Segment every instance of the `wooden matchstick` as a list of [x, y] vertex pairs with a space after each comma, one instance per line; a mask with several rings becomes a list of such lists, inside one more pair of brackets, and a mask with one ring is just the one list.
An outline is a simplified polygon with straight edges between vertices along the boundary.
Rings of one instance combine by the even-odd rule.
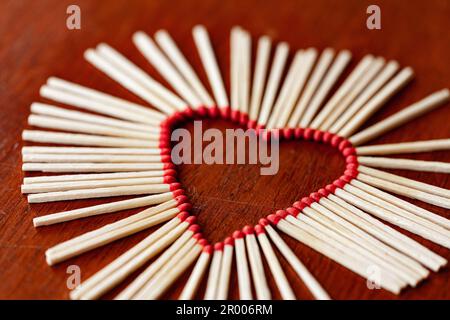
[[266, 219], [261, 219], [260, 223], [265, 229], [272, 241], [278, 249], [310, 291], [315, 298], [321, 300], [329, 300], [330, 298], [326, 292], [313, 276], [301, 262], [275, 230], [271, 227]]
[[236, 259], [237, 272], [238, 278], [239, 296], [240, 300], [252, 300], [253, 298], [252, 290], [251, 285], [251, 281], [249, 269], [247, 261], [246, 250], [244, 239], [245, 234], [241, 231], [234, 231], [233, 236], [235, 245]]
[[72, 120], [96, 124], [104, 125], [109, 127], [125, 129], [154, 134], [159, 134], [161, 130], [158, 125], [141, 124], [129, 121], [120, 120], [108, 117], [96, 115], [95, 114], [71, 110], [62, 108], [47, 104], [33, 102], [30, 108], [31, 112], [41, 115], [43, 115]]
[[377, 137], [393, 129], [424, 114], [449, 101], [450, 97], [450, 91], [447, 89], [443, 89], [432, 94], [383, 120], [360, 132], [348, 138], [353, 145], [360, 145]]
[[190, 208], [190, 204], [185, 204], [186, 198], [185, 196], [181, 196], [174, 199], [170, 200], [154, 206], [148, 208], [140, 212], [101, 227], [85, 233], [60, 243], [46, 250], [46, 254], [56, 252], [65, 249], [69, 248], [72, 246], [97, 237], [105, 234], [112, 231], [118, 230], [123, 227], [131, 224], [138, 221], [148, 218], [165, 211], [178, 207], [180, 210], [180, 212]]
[[226, 300], [228, 297], [228, 293], [230, 280], [230, 276], [233, 257], [233, 253], [234, 241], [232, 237], [227, 237], [224, 241], [224, 246], [223, 253], [219, 275], [218, 285], [217, 283], [216, 297], [214, 297], [218, 300]]
[[[345, 126], [348, 122], [363, 106], [367, 104], [386, 83], [397, 72], [399, 65], [397, 61], [390, 61], [385, 65], [381, 64], [383, 68], [371, 81], [363, 90], [360, 94], [346, 109], [339, 117], [335, 119], [335, 122], [330, 125], [328, 130], [332, 133], [337, 133], [341, 128]], [[375, 62], [369, 70], [368, 73], [376, 68]]]
[[149, 205], [159, 204], [173, 199], [181, 193], [178, 192], [168, 192], [168, 193], [153, 195], [126, 200], [117, 201], [98, 205], [90, 206], [78, 209], [70, 210], [37, 217], [33, 219], [33, 225], [36, 227], [58, 223], [91, 216], [115, 212], [123, 210], [141, 207]]
[[438, 225], [447, 229], [450, 229], [450, 220], [446, 218], [434, 213], [412, 204], [388, 193], [362, 182], [357, 179], [352, 179], [351, 184], [369, 193], [376, 195], [381, 198], [415, 215], [433, 222]]
[[[167, 267], [167, 262], [183, 248], [192, 238], [195, 233], [200, 229], [198, 225], [191, 225], [183, 234], [140, 274], [123, 290], [115, 297], [115, 300], [127, 300], [131, 299], [141, 291], [146, 285], [163, 267]], [[191, 243], [190, 247], [194, 246], [195, 240]]]
[[194, 299], [199, 285], [202, 279], [209, 264], [213, 250], [213, 246], [208, 245], [203, 248], [202, 253], [197, 261], [195, 266], [178, 299], [181, 300], [190, 300]]
[[266, 77], [268, 64], [270, 55], [271, 46], [271, 42], [270, 38], [266, 36], [263, 36], [259, 38], [258, 42], [254, 73], [251, 93], [250, 112], [249, 117], [255, 124], [258, 118], [263, 95], [263, 91]]
[[427, 192], [440, 196], [450, 198], [450, 190], [414, 180], [383, 171], [363, 166], [359, 166], [358, 171], [365, 174], [381, 179], [385, 180], [412, 188], [422, 191]]
[[76, 132], [109, 136], [131, 138], [146, 140], [159, 140], [160, 136], [159, 133], [151, 133], [132, 130], [112, 127], [105, 125], [103, 125], [88, 123], [82, 121], [68, 120], [55, 117], [38, 115], [31, 114], [28, 118], [28, 124], [34, 126], [42, 128], [59, 130], [63, 131]]
[[323, 122], [331, 116], [334, 112], [337, 107], [341, 102], [351, 91], [357, 84], [358, 81], [362, 80], [361, 77], [367, 70], [370, 66], [374, 60], [373, 55], [368, 54], [361, 59], [357, 66], [356, 66], [342, 84], [328, 101], [323, 108], [316, 117], [312, 120], [310, 127], [315, 129], [322, 125]]
[[172, 219], [156, 231], [117, 258], [105, 267], [81, 284], [80, 288], [71, 292], [71, 299], [95, 299], [99, 297], [121, 282], [133, 272], [143, 265], [150, 259], [156, 255], [176, 241], [195, 219], [190, 219], [191, 217], [183, 221], [179, 218], [172, 223]]
[[339, 122], [341, 117], [345, 117], [345, 112], [354, 108], [361, 106], [361, 105], [366, 97], [368, 97], [361, 93], [368, 93], [364, 90], [367, 90], [371, 88], [374, 89], [373, 84], [377, 84], [375, 77], [379, 72], [385, 64], [385, 59], [381, 57], [377, 57], [368, 67], [352, 89], [347, 94], [339, 103], [335, 109], [322, 123], [319, 128], [324, 131], [333, 128], [335, 131], [335, 123]]
[[34, 130], [24, 130], [22, 134], [22, 139], [25, 141], [29, 141], [43, 143], [48, 143], [72, 145], [92, 146], [109, 147], [125, 147], [148, 148], [155, 148], [159, 146], [159, 142], [156, 141], [137, 139], [110, 137], [95, 135], [78, 134], [70, 133], [55, 132]]
[[159, 163], [163, 162], [161, 155], [93, 155], [83, 154], [85, 155], [72, 154], [68, 155], [64, 154], [48, 154], [38, 153], [40, 154], [33, 153], [35, 154], [23, 154], [22, 159], [23, 162], [46, 163]]
[[194, 109], [198, 108], [202, 103], [190, 86], [185, 81], [169, 61], [162, 53], [150, 37], [142, 31], [137, 31], [132, 38], [134, 43], [138, 49], [144, 56], [158, 71], [187, 103]]
[[254, 234], [254, 229], [250, 226], [246, 226], [243, 230], [245, 237], [246, 245], [248, 249], [250, 268], [255, 289], [257, 300], [270, 300], [271, 296], [270, 289], [267, 283], [266, 277], [264, 272], [264, 268], [255, 235]]
[[450, 163], [433, 161], [427, 161], [407, 159], [392, 158], [382, 157], [377, 157], [359, 156], [357, 161], [361, 164], [371, 167], [397, 169], [418, 171], [427, 172], [435, 172], [450, 173]]
[[179, 188], [179, 184], [174, 182], [174, 188], [169, 184], [151, 184], [131, 186], [126, 186], [108, 187], [92, 189], [81, 189], [64, 191], [50, 192], [34, 194], [29, 194], [27, 198], [29, 203], [38, 203], [60, 201], [66, 200], [87, 199], [106, 197], [129, 195], [156, 194], [166, 193], [170, 191], [173, 191]]
[[31, 171], [54, 172], [115, 172], [138, 171], [158, 170], [162, 170], [167, 168], [167, 164], [161, 163], [25, 163], [21, 166], [23, 171]]
[[204, 26], [198, 25], [193, 28], [192, 32], [197, 49], [204, 68], [212, 88], [216, 102], [216, 105], [220, 108], [229, 107], [229, 103], [222, 78], [220, 72], [219, 68], [212, 46], [208, 33]]
[[267, 122], [266, 128], [270, 129], [275, 128], [279, 117], [281, 113], [285, 108], [290, 108], [287, 104], [287, 100], [296, 100], [298, 96], [294, 96], [296, 97], [292, 99], [289, 97], [296, 94], [294, 88], [298, 83], [296, 78], [298, 74], [302, 67], [301, 65], [305, 57], [305, 52], [302, 50], [298, 50], [294, 57], [288, 70], [284, 81], [281, 86], [280, 91], [274, 105], [273, 109]]
[[140, 115], [149, 119], [162, 120], [166, 119], [166, 115], [158, 111], [145, 106], [134, 103], [85, 86], [54, 77], [50, 77], [47, 81], [47, 89], [52, 89], [52, 92], [69, 93], [71, 97], [79, 97], [83, 103], [73, 104], [68, 101], [59, 101], [82, 108], [100, 113], [114, 116], [120, 118], [121, 111], [125, 111], [127, 115], [133, 115], [137, 122], [143, 122], [138, 120]]
[[327, 48], [322, 52], [316, 65], [296, 106], [288, 122], [288, 127], [297, 127], [307, 107], [314, 95], [314, 94], [319, 86], [321, 81], [330, 65], [335, 54], [333, 49]]
[[59, 154], [70, 155], [74, 154], [81, 155], [110, 155], [157, 155], [168, 154], [169, 150], [167, 149], [162, 149], [158, 147], [148, 148], [116, 148], [84, 147], [50, 147], [28, 146], [24, 146], [22, 149], [22, 154]]
[[68, 259], [99, 247], [117, 240], [131, 235], [167, 221], [174, 218], [180, 212], [176, 207], [157, 214], [129, 224], [123, 227], [112, 230], [92, 238], [86, 239], [82, 242], [73, 244], [69, 247], [62, 247], [58, 249], [50, 251], [46, 251], [46, 260], [49, 265], [53, 265], [59, 263]]
[[[374, 238], [370, 239], [378, 249], [382, 250], [385, 254], [394, 258], [402, 265], [407, 267], [410, 270], [404, 273], [411, 273], [420, 279], [427, 277], [430, 273], [426, 269], [415, 260], [409, 257], [409, 255], [405, 254], [401, 245], [399, 245], [400, 241], [391, 235], [397, 232], [397, 231], [382, 223], [359, 209], [339, 198], [331, 194], [329, 196], [320, 198], [319, 204], [331, 211], [340, 217], [348, 221], [362, 230], [364, 235], [370, 235]], [[314, 207], [319, 210], [321, 208]]]
[[239, 73], [240, 73], [239, 64], [241, 58], [240, 54], [241, 36], [241, 28], [236, 26], [231, 29], [230, 34], [230, 99], [231, 103], [230, 108], [232, 110], [239, 110], [240, 96], [239, 98], [240, 85], [239, 80], [240, 82]]
[[268, 119], [270, 115], [271, 111], [276, 95], [284, 68], [288, 56], [289, 48], [288, 43], [282, 42], [277, 45], [272, 65], [268, 78], [263, 99], [261, 106], [258, 120], [258, 124], [262, 125], [266, 125]]
[[144, 184], [144, 185], [155, 184], [162, 184], [175, 181], [172, 177], [172, 179], [161, 177], [151, 177], [149, 178], [119, 179], [105, 180], [88, 180], [84, 181], [62, 182], [45, 183], [37, 184], [38, 183], [30, 184], [25, 184], [21, 186], [21, 191], [23, 194], [34, 193], [41, 193], [63, 191], [73, 190], [88, 189], [94, 189], [107, 187], [126, 186], [132, 186]]
[[351, 53], [347, 50], [342, 50], [337, 56], [334, 62], [330, 67], [326, 74], [323, 78], [320, 85], [316, 91], [299, 122], [299, 126], [304, 128], [308, 127], [319, 109], [322, 106], [323, 102], [334, 85], [348, 64], [351, 59]]
[[274, 278], [281, 296], [285, 300], [295, 300], [295, 295], [290, 285], [274, 251], [266, 234], [264, 227], [260, 225], [256, 225], [254, 228], [257, 235], [258, 241], [261, 246], [263, 252], [272, 274]]
[[183, 75], [186, 80], [195, 91], [197, 95], [202, 101], [203, 104], [210, 107], [214, 105], [214, 102], [209, 94], [199, 79], [196, 73], [185, 57], [179, 49], [174, 41], [170, 36], [168, 32], [164, 30], [160, 30], [155, 33], [155, 39], [162, 49], [166, 54], [173, 64], [177, 67], [179, 72]]
[[249, 33], [245, 30], [241, 30], [240, 43], [240, 56], [239, 65], [240, 71], [238, 74], [241, 87], [239, 91], [239, 111], [244, 114], [248, 114], [249, 110], [250, 95], [251, 67], [251, 38]]
[[393, 154], [414, 153], [427, 152], [445, 150], [450, 150], [450, 139], [437, 139], [433, 140], [426, 140], [409, 142], [397, 143], [374, 145], [356, 147], [356, 154], [361, 156], [371, 155], [369, 156], [384, 155]]
[[217, 300], [217, 292], [222, 261], [224, 244], [221, 242], [214, 244], [214, 252], [212, 258], [208, 276], [206, 288], [204, 296], [204, 300]]
[[450, 208], [450, 199], [419, 190], [378, 178], [364, 174], [358, 174], [358, 180], [373, 186], [387, 191], [392, 193], [401, 195], [406, 196], [410, 198], [417, 199], [427, 203], [433, 204], [433, 205], [445, 208]]
[[402, 70], [379, 91], [372, 99], [357, 112], [341, 130], [339, 130], [338, 134], [344, 137], [348, 137], [355, 133], [360, 126], [372, 115], [381, 107], [396, 93], [401, 89], [413, 78], [414, 72], [410, 67], [407, 67]]
[[155, 170], [149, 171], [127, 172], [106, 173], [92, 174], [85, 174], [63, 175], [47, 176], [25, 177], [23, 182], [25, 185], [39, 183], [70, 182], [92, 180], [101, 180], [120, 179], [124, 179], [158, 177], [172, 176], [176, 174], [175, 170], [171, 169], [166, 170]]
[[[134, 65], [125, 64], [125, 61], [121, 60], [129, 69], [125, 72], [122, 66], [120, 70], [116, 60], [114, 64], [111, 60], [112, 56], [105, 57], [106, 50], [102, 50], [102, 54], [93, 49], [87, 49], [84, 54], [85, 59], [95, 67], [117, 82], [128, 90], [135, 94], [165, 114], [170, 115], [178, 109], [180, 110], [185, 106], [184, 102], [174, 97], [172, 100], [177, 100], [177, 105], [173, 105], [160, 98], [155, 92], [157, 90], [161, 90], [162, 86], [158, 84], [146, 74], [134, 68]], [[165, 96], [172, 96], [172, 93], [167, 93], [164, 88]], [[139, 79], [135, 76], [142, 76]], [[105, 48], [103, 45], [99, 48]], [[136, 73], [131, 74], [134, 70]]]

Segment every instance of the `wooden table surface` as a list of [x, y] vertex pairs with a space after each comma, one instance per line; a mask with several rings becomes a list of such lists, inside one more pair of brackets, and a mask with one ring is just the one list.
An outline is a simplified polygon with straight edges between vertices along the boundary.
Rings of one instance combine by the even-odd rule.
[[[21, 170], [21, 131], [25, 128], [30, 104], [34, 101], [46, 101], [39, 97], [39, 89], [49, 76], [57, 76], [99, 89], [139, 103], [143, 102], [89, 65], [83, 58], [83, 51], [103, 41], [117, 48], [156, 78], [162, 81], [129, 40], [134, 31], [141, 29], [151, 34], [162, 28], [168, 29], [206, 84], [206, 78], [192, 40], [191, 29], [197, 23], [205, 24], [209, 31], [228, 87], [229, 81], [229, 29], [237, 23], [250, 31], [255, 41], [259, 35], [268, 34], [276, 41], [287, 41], [291, 48], [290, 60], [294, 50], [311, 46], [323, 49], [328, 46], [338, 49], [349, 49], [353, 54], [352, 67], [364, 54], [371, 53], [398, 60], [402, 66], [412, 66], [416, 74], [414, 81], [398, 94], [365, 125], [377, 121], [434, 91], [450, 86], [450, 2], [446, 0], [422, 1], [375, 1], [381, 7], [382, 30], [366, 29], [366, 8], [372, 1], [349, 0], [345, 1], [137, 1], [65, 1], [53, 0], [29, 1], [2, 0], [0, 4], [0, 126], [1, 130], [0, 169], [1, 188], [0, 201], [0, 298], [39, 299], [67, 299], [66, 270], [69, 265], [79, 265], [84, 280], [148, 234], [147, 230], [52, 267], [46, 266], [43, 252], [54, 244], [137, 212], [132, 210], [35, 229], [30, 221], [36, 216], [101, 203], [106, 200], [70, 201], [29, 205], [19, 189], [24, 175]], [[276, 176], [260, 176], [258, 166], [181, 166], [180, 175], [207, 237], [212, 241], [220, 240], [234, 230], [248, 223], [255, 224], [261, 216], [287, 206], [339, 176], [344, 166], [340, 155], [326, 147], [304, 142], [282, 144], [280, 170]], [[449, 269], [433, 274], [416, 288], [405, 290], [399, 297], [381, 290], [368, 290], [365, 280], [307, 247], [284, 236], [295, 252], [334, 299], [450, 299]], [[450, 108], [448, 104], [374, 141], [384, 143], [450, 137]], [[401, 171], [392, 172], [450, 189], [449, 175]], [[66, 7], [73, 2], [81, 7], [83, 29], [72, 31], [65, 27]], [[298, 299], [311, 299], [309, 292], [283, 261]], [[416, 159], [450, 161], [450, 152], [435, 152], [410, 156]], [[450, 259], [449, 250], [403, 231], [445, 258]], [[416, 202], [423, 207], [450, 218], [448, 210]], [[166, 298], [176, 298], [185, 276], [167, 294]], [[238, 298], [236, 276], [234, 271], [232, 275], [231, 298]], [[228, 125], [221, 122], [209, 122], [204, 126], [217, 126], [223, 130]], [[117, 290], [105, 297], [113, 297]], [[270, 287], [275, 287], [270, 276]]]

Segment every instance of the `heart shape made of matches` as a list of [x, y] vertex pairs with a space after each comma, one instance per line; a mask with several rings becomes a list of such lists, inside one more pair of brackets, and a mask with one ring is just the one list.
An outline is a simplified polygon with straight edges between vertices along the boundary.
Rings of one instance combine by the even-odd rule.
[[[299, 199], [283, 211], [295, 216], [306, 206], [310, 206], [314, 202], [334, 191], [336, 187], [343, 187], [353, 179], [358, 173], [358, 163], [355, 154], [355, 149], [350, 142], [346, 139], [334, 134], [310, 128], [293, 128], [265, 130], [263, 126], [257, 126], [254, 121], [249, 121], [247, 114], [228, 108], [220, 108], [215, 107], [211, 108], [202, 107], [195, 110], [189, 108], [182, 112], [177, 112], [161, 124], [161, 135], [159, 147], [161, 148], [163, 161], [166, 163], [166, 168], [170, 170], [167, 173], [166, 182], [170, 182], [175, 196], [180, 196], [183, 202], [182, 206], [184, 213], [188, 211], [192, 208], [190, 201], [184, 194], [184, 190], [181, 184], [171, 170], [176, 168], [171, 161], [172, 142], [170, 138], [172, 130], [181, 127], [190, 121], [217, 119], [232, 123], [253, 131], [255, 135], [260, 139], [278, 139], [280, 142], [285, 141], [301, 141], [301, 140], [324, 144], [336, 149], [341, 153], [345, 160], [346, 164], [345, 170], [341, 177], [307, 196]], [[277, 223], [277, 218], [274, 219], [270, 213], [266, 218], [270, 218], [272, 222]], [[241, 230], [250, 230], [248, 225], [242, 226]], [[231, 233], [228, 238], [233, 236]]]

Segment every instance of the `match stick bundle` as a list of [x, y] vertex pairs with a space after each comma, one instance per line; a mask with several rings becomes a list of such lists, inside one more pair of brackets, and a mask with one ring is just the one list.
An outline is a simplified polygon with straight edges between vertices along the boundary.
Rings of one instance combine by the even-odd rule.
[[[230, 33], [230, 92], [229, 96], [207, 31], [202, 25], [193, 28], [193, 38], [211, 89], [210, 93], [168, 32], [160, 29], [153, 38], [141, 31], [135, 33], [132, 41], [145, 58], [171, 86], [167, 88], [106, 42], [85, 51], [85, 59], [97, 69], [143, 100], [148, 105], [141, 105], [62, 79], [51, 77], [40, 89], [41, 97], [80, 109], [76, 110], [34, 102], [27, 122], [39, 130], [23, 130], [22, 140], [40, 144], [22, 147], [23, 171], [66, 173], [58, 175], [25, 177], [21, 188], [30, 203], [111, 197], [129, 195], [137, 197], [36, 217], [32, 222], [37, 227], [135, 208], [146, 207], [143, 211], [60, 243], [46, 250], [46, 262], [53, 265], [138, 232], [157, 226], [147, 237], [86, 280], [69, 295], [73, 299], [97, 299], [127, 279], [139, 269], [146, 266], [115, 299], [160, 299], [184, 273], [189, 273], [179, 299], [199, 298], [201, 283], [206, 283], [204, 299], [228, 299], [231, 274], [237, 273], [239, 297], [243, 299], [271, 299], [275, 290], [285, 299], [296, 299], [295, 293], [282, 265], [290, 267], [316, 299], [327, 300], [331, 297], [313, 274], [283, 239], [283, 234], [300, 242], [364, 278], [370, 279], [374, 266], [380, 273], [379, 286], [397, 295], [406, 287], [412, 287], [446, 265], [447, 260], [385, 223], [386, 222], [450, 249], [450, 220], [398, 197], [397, 195], [420, 200], [446, 209], [450, 209], [450, 190], [393, 174], [383, 169], [403, 169], [416, 171], [450, 173], [450, 163], [388, 157], [394, 154], [408, 154], [450, 149], [450, 139], [445, 139], [372, 145], [366, 143], [446, 103], [450, 98], [450, 91], [445, 89], [435, 92], [371, 126], [361, 129], [365, 122], [409, 82], [414, 74], [410, 67], [401, 68], [398, 62], [371, 55], [364, 56], [340, 86], [336, 86], [352, 57], [350, 51], [327, 48], [321, 52], [314, 48], [301, 49], [292, 54], [292, 61], [288, 67], [290, 46], [283, 42], [274, 45], [268, 36], [257, 39], [255, 64], [252, 71], [252, 39], [248, 31], [235, 26]], [[176, 178], [176, 169], [171, 159], [170, 131], [188, 120], [218, 117], [240, 124], [258, 133], [274, 134], [282, 140], [308, 140], [326, 144], [339, 150], [346, 161], [346, 169], [340, 178], [284, 209], [267, 214], [254, 226], [248, 225], [217, 244], [208, 244], [190, 211], [192, 207]], [[276, 288], [269, 286], [268, 277], [274, 277]]]

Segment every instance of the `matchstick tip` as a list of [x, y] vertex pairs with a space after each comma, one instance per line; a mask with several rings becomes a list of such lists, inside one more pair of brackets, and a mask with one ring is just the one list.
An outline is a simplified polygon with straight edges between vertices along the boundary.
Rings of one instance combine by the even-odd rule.
[[177, 198], [179, 196], [184, 195], [184, 190], [182, 189], [178, 189], [174, 191], [172, 191], [173, 198]]
[[214, 250], [217, 251], [222, 251], [224, 246], [223, 242], [219, 242], [214, 245]]
[[185, 222], [189, 223], [187, 224], [192, 224], [196, 222], [197, 218], [196, 216], [190, 216], [186, 218]]
[[189, 203], [183, 203], [178, 206], [177, 207], [180, 212], [188, 212], [192, 209], [192, 205]]
[[213, 247], [210, 245], [205, 245], [203, 248], [203, 252], [208, 253], [206, 254], [211, 254], [213, 251]]
[[259, 224], [264, 227], [269, 225], [270, 223], [266, 218], [262, 218], [259, 220]]
[[163, 171], [163, 175], [166, 176], [175, 176], [177, 172], [175, 171], [177, 170], [171, 169], [167, 169]]
[[234, 244], [234, 239], [232, 237], [228, 237], [224, 240], [224, 244], [226, 245], [233, 246]]
[[182, 211], [184, 212], [180, 212], [177, 216], [177, 217], [180, 221], [181, 222], [185, 221], [190, 215], [188, 212]]
[[199, 232], [201, 228], [200, 227], [198, 224], [192, 224], [188, 229], [188, 230], [193, 232], [195, 234]]
[[304, 203], [300, 201], [296, 201], [295, 203], [294, 201], [293, 207], [294, 207], [300, 211], [301, 211], [306, 207], [308, 206]]
[[288, 214], [285, 210], [277, 210], [275, 214], [280, 217], [284, 219], [285, 218], [289, 215]]
[[254, 229], [257, 235], [264, 234], [265, 234], [265, 229], [262, 225], [258, 224], [259, 225], [255, 225]]
[[249, 225], [246, 225], [242, 230], [245, 235], [249, 235], [254, 234], [254, 230], [253, 226]]
[[286, 209], [286, 212], [290, 215], [295, 216], [293, 217], [297, 217], [297, 216], [300, 212], [300, 210], [294, 207], [290, 207]]
[[203, 238], [202, 238], [198, 240], [198, 244], [203, 247], [205, 247], [209, 246], [209, 244], [208, 240], [207, 240]]
[[195, 233], [192, 237], [194, 239], [198, 242], [199, 241], [203, 239], [203, 234], [199, 232]]
[[240, 239], [244, 237], [244, 233], [242, 231], [238, 230], [237, 229], [234, 233], [233, 231], [232, 237], [235, 239]]
[[273, 225], [277, 225], [281, 219], [281, 217], [274, 214], [271, 214], [267, 216], [267, 220], [269, 220]]
[[176, 182], [176, 179], [172, 176], [164, 176], [163, 179], [163, 183], [168, 184], [172, 184]]

